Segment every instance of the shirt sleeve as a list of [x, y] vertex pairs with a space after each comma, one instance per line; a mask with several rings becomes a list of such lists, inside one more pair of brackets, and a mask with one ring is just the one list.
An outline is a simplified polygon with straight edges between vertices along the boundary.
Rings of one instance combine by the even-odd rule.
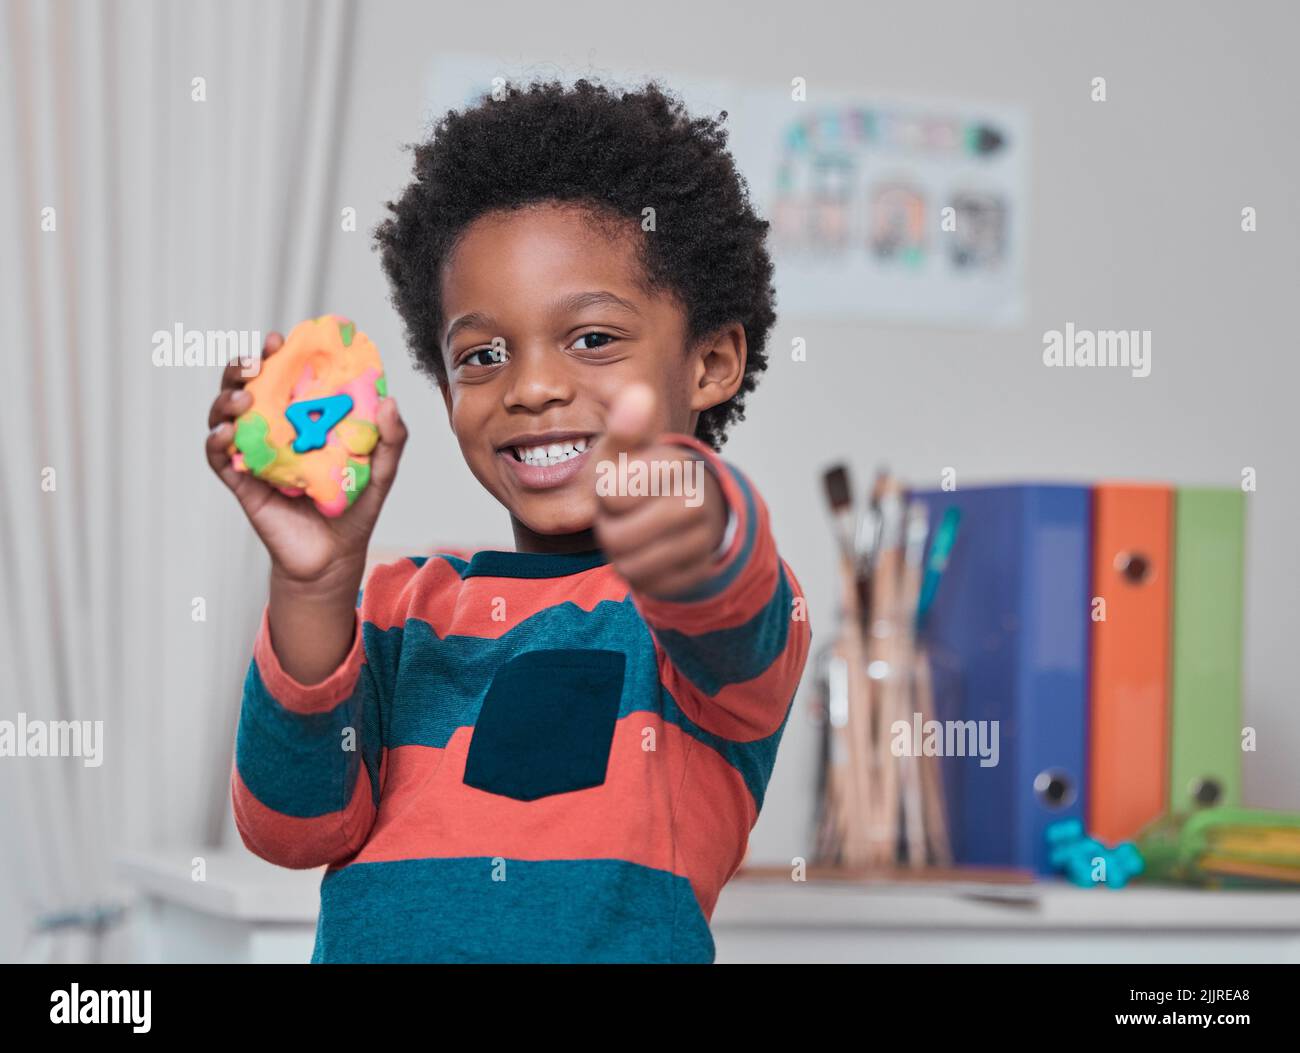
[[264, 608], [243, 690], [231, 779], [232, 804], [237, 828], [249, 851], [275, 864], [292, 868], [306, 868], [335, 863], [357, 853], [367, 838], [376, 818], [386, 760], [380, 717], [396, 670], [366, 651], [366, 622], [384, 616], [376, 607], [394, 594], [389, 581], [374, 589], [376, 578], [392, 570], [391, 565], [374, 568], [366, 589], [358, 595], [352, 646], [338, 667], [323, 682], [304, 686], [283, 669], [271, 643], [268, 611]]
[[673, 433], [661, 441], [690, 448], [716, 477], [735, 523], [730, 543], [717, 559], [710, 577], [684, 595], [665, 600], [633, 591], [633, 601], [655, 637], [662, 682], [692, 721], [710, 733], [735, 742], [752, 742], [778, 732], [788, 715], [810, 648], [811, 630], [801, 586], [776, 549], [765, 502], [742, 473], [693, 436]]

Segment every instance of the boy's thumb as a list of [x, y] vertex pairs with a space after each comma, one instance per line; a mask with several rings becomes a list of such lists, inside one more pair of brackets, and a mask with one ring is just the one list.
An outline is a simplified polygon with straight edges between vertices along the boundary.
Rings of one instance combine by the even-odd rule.
[[622, 391], [615, 397], [606, 419], [606, 429], [601, 451], [605, 457], [616, 457], [619, 452], [632, 452], [638, 448], [652, 444], [659, 433], [654, 423], [656, 400], [653, 389], [647, 385], [639, 383], [630, 386]]
[[394, 399], [390, 396], [381, 401], [377, 415], [376, 424], [380, 433], [380, 441], [372, 451], [370, 464], [371, 470], [371, 486], [366, 489], [375, 490], [381, 498], [393, 483], [402, 451], [408, 435], [407, 430]]

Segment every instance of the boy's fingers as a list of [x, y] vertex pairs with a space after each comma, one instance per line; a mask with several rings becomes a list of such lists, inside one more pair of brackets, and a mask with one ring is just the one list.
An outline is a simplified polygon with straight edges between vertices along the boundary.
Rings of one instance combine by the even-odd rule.
[[265, 497], [266, 485], [248, 473], [237, 471], [233, 466], [228, 449], [234, 433], [233, 425], [224, 421], [210, 432], [205, 443], [205, 450], [209, 464], [221, 480], [234, 494], [246, 511], [252, 511], [254, 507], [251, 502], [260, 493]]
[[698, 564], [690, 567], [666, 573], [658, 577], [652, 582], [648, 582], [639, 589], [647, 595], [658, 599], [671, 600], [681, 597], [705, 579], [706, 575]]
[[707, 567], [715, 541], [707, 523], [699, 521], [670, 536], [650, 539], [642, 546], [613, 560], [614, 568], [635, 587], [643, 591], [655, 591], [661, 587], [665, 580], [681, 574], [694, 573]]
[[241, 388], [224, 389], [213, 402], [209, 412], [208, 425], [210, 429], [224, 421], [230, 421], [242, 414], [252, 405], [252, 396]]
[[669, 498], [651, 499], [624, 497], [616, 500], [630, 502], [629, 507], [616, 506], [614, 513], [599, 518], [595, 524], [596, 540], [609, 557], [616, 558], [638, 549], [653, 540], [671, 537], [693, 524], [694, 518], [687, 513], [681, 501]]
[[277, 331], [272, 331], [267, 337], [263, 346], [260, 359], [253, 363], [247, 364], [237, 359], [229, 363], [223, 371], [221, 381], [222, 389], [241, 387], [249, 379], [260, 371], [260, 362], [280, 348], [284, 342], [283, 336]]
[[221, 474], [223, 468], [229, 465], [231, 460], [228, 450], [234, 431], [229, 422], [221, 422], [211, 429], [205, 443], [205, 450], [209, 464], [217, 474]]

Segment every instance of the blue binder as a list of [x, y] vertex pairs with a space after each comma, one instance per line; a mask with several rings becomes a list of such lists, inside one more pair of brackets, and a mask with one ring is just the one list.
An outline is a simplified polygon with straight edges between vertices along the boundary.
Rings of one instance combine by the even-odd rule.
[[1090, 488], [1065, 485], [1017, 485], [916, 493], [935, 524], [949, 506], [961, 509], [960, 531], [926, 622], [924, 637], [930, 652], [939, 721], [998, 721], [998, 764], [983, 767], [978, 756], [946, 756], [942, 762], [954, 856], [958, 863], [1027, 868], [1051, 874], [1044, 829], [1055, 820], [1086, 817], [1086, 759], [1090, 620]]

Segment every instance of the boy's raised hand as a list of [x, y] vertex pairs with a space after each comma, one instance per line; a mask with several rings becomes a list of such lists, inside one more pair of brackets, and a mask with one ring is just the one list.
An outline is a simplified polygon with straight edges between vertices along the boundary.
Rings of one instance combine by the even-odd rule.
[[[598, 483], [594, 532], [611, 565], [638, 591], [665, 600], [681, 594], [708, 578], [714, 571], [715, 554], [725, 531], [727, 514], [726, 503], [719, 483], [694, 452], [684, 446], [660, 443], [654, 391], [639, 383], [621, 391], [609, 409], [605, 431], [594, 454], [598, 480], [605, 479], [606, 485]], [[633, 487], [611, 486], [607, 483], [631, 479], [638, 470], [635, 462], [643, 462], [646, 479], [701, 481], [701, 488], [692, 494], [678, 488], [655, 495], [631, 491]], [[626, 458], [626, 470], [620, 471], [620, 454]], [[669, 468], [679, 462], [680, 471]]]
[[[379, 511], [393, 482], [407, 433], [392, 397], [382, 400], [375, 419], [381, 436], [371, 456], [371, 476], [368, 485], [347, 511], [337, 518], [323, 517], [309, 498], [290, 498], [250, 473], [235, 471], [228, 450], [234, 434], [233, 421], [251, 405], [251, 397], [242, 389], [249, 377], [240, 362], [232, 362], [223, 373], [220, 393], [210, 407], [206, 451], [209, 465], [235, 496], [271, 556], [274, 569], [287, 579], [305, 584], [321, 583], [333, 576], [350, 578], [360, 572]], [[263, 358], [275, 353], [284, 343], [282, 335], [272, 331], [264, 344]]]

